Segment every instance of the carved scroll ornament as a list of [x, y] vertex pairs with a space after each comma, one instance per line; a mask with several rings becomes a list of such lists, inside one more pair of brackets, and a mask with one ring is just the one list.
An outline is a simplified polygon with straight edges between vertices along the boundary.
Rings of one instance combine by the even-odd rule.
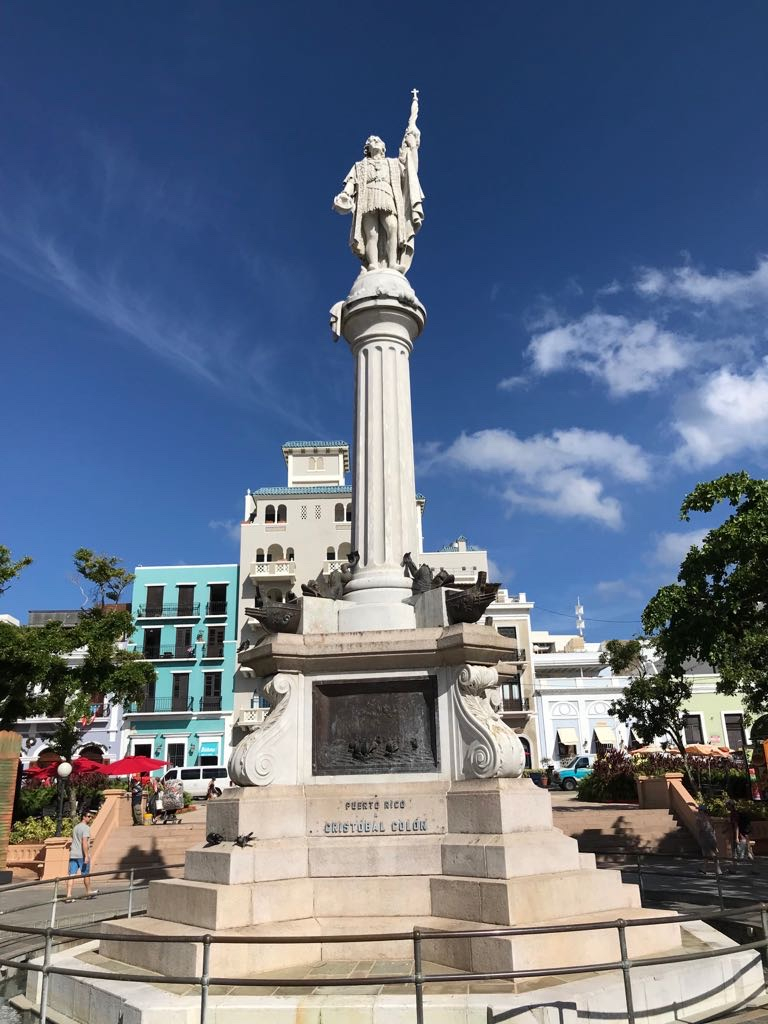
[[453, 708], [462, 746], [462, 767], [465, 778], [521, 777], [525, 764], [524, 750], [516, 733], [505, 724], [500, 716], [499, 679], [497, 670], [491, 667], [464, 665], [458, 673], [452, 692]]
[[273, 783], [279, 769], [296, 758], [295, 741], [295, 728], [298, 714], [297, 679], [291, 675], [282, 673], [274, 675], [265, 686], [263, 693], [272, 708], [262, 723], [255, 725], [248, 734], [234, 749], [229, 760], [228, 771], [232, 781], [241, 786], [267, 786]]

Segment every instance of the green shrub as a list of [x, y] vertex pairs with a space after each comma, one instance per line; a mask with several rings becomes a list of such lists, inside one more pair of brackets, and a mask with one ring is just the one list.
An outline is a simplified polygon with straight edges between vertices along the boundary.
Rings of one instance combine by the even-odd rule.
[[[16, 822], [11, 829], [9, 840], [10, 845], [42, 843], [47, 839], [55, 835], [56, 829], [56, 819], [46, 816], [39, 818], [29, 818], [23, 821]], [[67, 836], [72, 836], [73, 823], [70, 818], [65, 817], [62, 822], [62, 835]]]
[[637, 797], [635, 779], [635, 769], [632, 759], [625, 752], [617, 750], [608, 750], [597, 758], [591, 773], [578, 783], [577, 798], [586, 801], [635, 801]]

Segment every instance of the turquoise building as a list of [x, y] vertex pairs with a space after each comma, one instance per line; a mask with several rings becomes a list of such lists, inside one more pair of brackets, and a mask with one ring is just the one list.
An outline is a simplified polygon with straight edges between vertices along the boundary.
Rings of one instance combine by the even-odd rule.
[[158, 757], [175, 767], [227, 764], [231, 736], [234, 675], [236, 666], [238, 587], [238, 565], [137, 566], [133, 588], [134, 648], [155, 667], [157, 679], [141, 701], [123, 709], [124, 753]]

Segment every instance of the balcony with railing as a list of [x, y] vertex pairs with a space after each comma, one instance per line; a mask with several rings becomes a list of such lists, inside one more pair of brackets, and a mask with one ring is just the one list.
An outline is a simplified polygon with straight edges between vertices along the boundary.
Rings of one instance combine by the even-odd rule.
[[279, 579], [295, 581], [296, 577], [296, 563], [292, 560], [278, 560], [276, 561], [265, 561], [263, 562], [255, 561], [251, 563], [249, 573], [250, 577], [258, 580], [263, 578], [270, 579]]
[[227, 613], [227, 600], [219, 600], [217, 601], [211, 601], [206, 604], [206, 617], [224, 617]]
[[109, 703], [105, 701], [98, 703], [94, 703], [90, 705], [89, 714], [91, 718], [104, 718], [109, 717], [111, 708]]
[[502, 700], [501, 707], [501, 711], [502, 715], [528, 712], [530, 708], [528, 697], [510, 697]]
[[126, 713], [131, 714], [144, 714], [178, 712], [189, 712], [193, 710], [193, 697], [168, 697], [162, 698], [146, 696], [143, 701], [131, 703]]
[[199, 699], [199, 711], [221, 711], [222, 707], [222, 699], [220, 695], [218, 696], [204, 696]]
[[224, 643], [210, 643], [202, 646], [202, 652], [201, 657], [204, 659], [222, 659], [224, 656]]
[[196, 652], [194, 644], [188, 644], [182, 645], [175, 644], [171, 645], [153, 645], [147, 646], [137, 652], [143, 660], [154, 661], [164, 660], [185, 661], [192, 661], [196, 660]]
[[168, 605], [142, 605], [138, 607], [136, 614], [138, 619], [183, 618], [199, 618], [200, 608], [200, 603], [179, 602], [179, 603]]

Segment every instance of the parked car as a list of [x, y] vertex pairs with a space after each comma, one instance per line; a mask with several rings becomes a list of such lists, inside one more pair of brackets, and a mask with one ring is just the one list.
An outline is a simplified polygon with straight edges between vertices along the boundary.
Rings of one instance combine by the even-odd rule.
[[226, 765], [210, 765], [201, 767], [181, 768], [171, 768], [163, 775], [162, 782], [165, 783], [170, 780], [180, 780], [183, 786], [183, 790], [194, 798], [199, 799], [205, 799], [211, 779], [213, 779], [216, 786], [222, 789], [228, 785], [229, 782]]
[[553, 774], [553, 785], [559, 785], [562, 790], [571, 791], [575, 789], [579, 781], [587, 776], [591, 772], [594, 762], [594, 755], [579, 755], [562, 765], [560, 769]]

